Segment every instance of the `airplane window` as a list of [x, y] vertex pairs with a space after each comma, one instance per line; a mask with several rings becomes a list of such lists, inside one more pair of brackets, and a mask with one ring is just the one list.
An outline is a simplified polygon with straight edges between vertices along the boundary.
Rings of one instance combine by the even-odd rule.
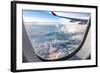
[[25, 27], [25, 29], [29, 38], [30, 41], [33, 49], [36, 56], [40, 58], [42, 60], [52, 61], [55, 60], [67, 59], [67, 58], [71, 57], [76, 54], [81, 47], [79, 46], [83, 44], [84, 38], [86, 38], [86, 37], [88, 30], [88, 29], [90, 25], [89, 22], [90, 24], [90, 14], [88, 13], [71, 12], [67, 12], [51, 11], [44, 11], [30, 10], [32, 11], [28, 10], [23, 10], [23, 23]]

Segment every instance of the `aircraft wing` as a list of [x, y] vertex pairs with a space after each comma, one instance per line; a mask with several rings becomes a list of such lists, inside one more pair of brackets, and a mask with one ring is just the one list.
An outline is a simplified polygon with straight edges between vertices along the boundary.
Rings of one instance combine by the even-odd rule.
[[[80, 24], [86, 24], [89, 19], [90, 18], [83, 18], [80, 16], [75, 16], [75, 17], [71, 15], [69, 16], [70, 15], [66, 16], [65, 15], [58, 12], [55, 12], [51, 11], [51, 13], [53, 16], [62, 17], [60, 18], [70, 19], [71, 21], [69, 22], [79, 22], [80, 21], [79, 25]], [[68, 13], [67, 12], [67, 14], [68, 14]], [[69, 14], [70, 14], [70, 13], [69, 12]], [[77, 15], [77, 14], [76, 13], [76, 15]]]

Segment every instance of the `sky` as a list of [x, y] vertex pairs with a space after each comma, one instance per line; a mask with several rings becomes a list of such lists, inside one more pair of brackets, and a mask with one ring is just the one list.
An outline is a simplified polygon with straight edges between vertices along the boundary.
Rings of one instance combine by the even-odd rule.
[[[24, 22], [64, 22], [62, 21], [66, 22], [69, 22], [69, 19], [63, 18], [56, 16], [52, 15], [51, 11], [44, 11], [30, 10], [23, 10], [23, 16]], [[91, 16], [90, 15], [89, 13], [82, 13], [68, 12], [55, 12], [56, 14], [60, 16], [60, 15], [66, 17], [76, 18], [83, 19], [87, 19]]]
[[45, 11], [29, 11], [25, 10], [27, 11], [23, 11], [24, 22], [30, 22], [34, 21], [32, 22], [37, 21], [39, 22], [44, 21], [45, 22], [46, 21], [51, 22], [55, 22], [61, 18], [51, 15], [49, 12]]

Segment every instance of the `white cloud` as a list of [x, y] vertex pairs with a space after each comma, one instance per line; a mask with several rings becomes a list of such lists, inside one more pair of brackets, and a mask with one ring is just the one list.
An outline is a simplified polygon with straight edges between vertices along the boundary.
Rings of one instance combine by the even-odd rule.
[[68, 19], [63, 18], [59, 19], [59, 21], [60, 24], [65, 24], [70, 22], [72, 20]]
[[58, 22], [58, 21], [50, 19], [45, 19], [47, 18], [43, 19], [45, 18], [38, 18], [34, 17], [36, 18], [32, 17], [23, 17], [24, 22]]
[[58, 21], [57, 20], [45, 19], [40, 18], [28, 17], [23, 17], [23, 18], [25, 25], [33, 25], [34, 22], [36, 26], [37, 24], [40, 25], [57, 25], [58, 23]]

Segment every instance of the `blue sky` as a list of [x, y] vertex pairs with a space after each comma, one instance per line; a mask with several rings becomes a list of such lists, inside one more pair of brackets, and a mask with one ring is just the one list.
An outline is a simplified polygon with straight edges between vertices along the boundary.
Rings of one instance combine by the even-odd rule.
[[28, 17], [40, 20], [49, 20], [47, 21], [51, 20], [49, 21], [55, 21], [59, 20], [59, 17], [54, 16], [49, 13], [49, 11], [34, 11], [36, 10], [32, 11], [25, 10], [24, 12], [23, 10], [23, 17]]
[[[56, 22], [62, 19], [66, 20], [70, 20], [69, 19], [61, 18], [62, 17], [53, 16], [51, 13], [51, 11], [44, 11], [30, 10], [23, 10], [23, 14], [24, 22], [32, 22], [37, 21], [37, 22], [41, 21], [39, 22], [43, 21], [46, 22], [44, 21], [52, 22]], [[57, 14], [62, 15], [66, 17], [79, 18], [83, 19], [87, 19], [90, 15], [89, 13], [81, 13], [67, 12], [56, 12]]]

